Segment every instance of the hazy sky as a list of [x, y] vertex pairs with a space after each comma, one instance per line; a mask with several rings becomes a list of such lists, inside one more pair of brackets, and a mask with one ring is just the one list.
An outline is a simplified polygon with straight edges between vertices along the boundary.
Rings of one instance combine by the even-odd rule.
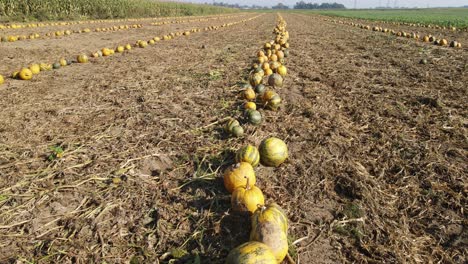
[[[436, 7], [461, 6], [468, 5], [468, 0], [396, 0], [397, 6], [404, 7]], [[222, 2], [235, 4], [236, 3], [243, 5], [250, 5], [254, 4], [262, 6], [270, 6], [275, 5], [280, 2], [289, 6], [292, 7], [295, 3], [301, 0], [284, 0], [280, 1], [276, 0], [273, 1], [269, 0], [215, 0], [217, 2]], [[357, 4], [357, 8], [366, 8], [380, 6], [387, 6], [388, 2], [392, 8], [395, 4], [395, 0], [356, 0]], [[348, 8], [354, 8], [354, 0], [302, 0], [305, 2], [319, 3], [328, 2], [330, 3], [335, 2], [344, 4]], [[212, 3], [213, 0], [186, 0], [189, 2], [206, 3], [204, 2]], [[178, 0], [181, 1], [186, 1], [184, 0]]]

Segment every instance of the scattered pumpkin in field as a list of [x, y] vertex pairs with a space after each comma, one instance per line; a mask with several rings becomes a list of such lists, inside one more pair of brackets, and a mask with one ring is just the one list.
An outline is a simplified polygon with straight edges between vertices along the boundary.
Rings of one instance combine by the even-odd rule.
[[270, 248], [275, 256], [278, 263], [281, 263], [286, 256], [288, 252], [287, 229], [287, 219], [284, 213], [279, 209], [279, 206], [262, 206], [256, 210], [252, 218], [252, 228], [250, 236], [250, 240], [264, 243]]
[[117, 52], [120, 53], [124, 52], [125, 48], [126, 47], [122, 46], [119, 45], [116, 49]]
[[264, 206], [264, 196], [262, 192], [259, 188], [254, 185], [250, 185], [249, 178], [246, 177], [246, 182], [247, 180], [246, 186], [239, 187], [234, 190], [231, 196], [231, 206], [234, 211], [245, 212], [247, 211], [253, 214], [259, 206]]
[[424, 36], [422, 40], [424, 42], [429, 42], [429, 36]]
[[274, 73], [270, 75], [268, 79], [268, 84], [273, 87], [282, 87], [283, 85], [283, 78], [280, 74]]
[[230, 251], [225, 264], [255, 264], [259, 263], [266, 264], [278, 264], [275, 256], [271, 250], [268, 246], [264, 244], [259, 242], [251, 241], [252, 242], [247, 242]]
[[0, 77], [0, 85], [4, 83], [4, 78], [1, 74]]
[[140, 48], [144, 48], [147, 47], [148, 43], [145, 41], [140, 41], [138, 44], [138, 45]]
[[439, 45], [442, 46], [446, 46], [448, 43], [449, 42], [445, 39], [441, 39]]
[[57, 62], [53, 64], [53, 69], [59, 69], [61, 66], [62, 65], [58, 62]]
[[252, 88], [248, 88], [243, 91], [243, 95], [244, 99], [245, 99], [250, 101], [255, 99], [256, 95], [255, 96], [255, 92]]
[[287, 146], [284, 141], [275, 137], [269, 137], [271, 138], [264, 139], [261, 143], [259, 147], [261, 162], [263, 165], [268, 166], [277, 167], [283, 163], [288, 157], [288, 150]]
[[247, 109], [245, 113], [246, 118], [248, 122], [254, 125], [258, 125], [261, 124], [262, 120], [262, 116], [260, 112], [256, 110], [248, 109]]
[[238, 187], [246, 186], [248, 178], [250, 184], [254, 185], [256, 183], [256, 179], [254, 170], [251, 164], [246, 162], [242, 162], [229, 166], [225, 171], [223, 175], [224, 185], [227, 190], [231, 193]]
[[262, 94], [264, 93], [266, 88], [265, 85], [261, 84], [257, 84], [259, 85], [255, 86], [255, 92], [261, 95]]
[[31, 64], [29, 67], [29, 68], [33, 75], [34, 74], [38, 74], [41, 70], [41, 69], [39, 64]]
[[127, 50], [131, 50], [132, 48], [130, 44], [126, 44], [124, 48]]
[[282, 65], [278, 67], [276, 71], [277, 71], [277, 73], [281, 75], [283, 77], [285, 77], [287, 74], [287, 68], [283, 65]]
[[269, 76], [273, 74], [273, 73], [272, 69], [266, 69], [265, 72], [265, 76]]
[[62, 58], [59, 60], [60, 65], [63, 66], [67, 66], [68, 64], [66, 59]]
[[227, 122], [225, 126], [225, 130], [227, 133], [231, 133], [233, 128], [233, 127], [238, 126], [240, 125], [239, 121], [235, 119], [231, 118], [233, 119], [231, 119]]
[[234, 126], [231, 131], [231, 134], [236, 137], [242, 137], [244, 133], [244, 130], [242, 126], [238, 125], [236, 126]]
[[249, 109], [256, 110], [256, 104], [253, 102], [246, 102], [244, 105], [244, 109]]
[[52, 68], [52, 64], [46, 63], [40, 63], [39, 66], [41, 71], [45, 71], [53, 69]]
[[254, 167], [258, 165], [260, 161], [260, 154], [258, 150], [255, 146], [250, 145], [246, 145], [238, 150], [236, 153], [235, 158], [236, 162], [247, 162], [251, 164]]
[[103, 56], [110, 56], [111, 54], [111, 49], [107, 48], [103, 48], [101, 51]]
[[455, 41], [451, 41], [450, 43], [450, 47], [458, 47], [458, 42], [454, 40]]
[[262, 75], [257, 73], [255, 73], [251, 75], [249, 79], [251, 85], [254, 86], [255, 86], [261, 83], [263, 79]]
[[18, 76], [21, 80], [31, 80], [33, 75], [33, 74], [31, 70], [27, 68], [23, 68], [19, 71]]
[[151, 39], [147, 42], [151, 45], [154, 45], [155, 43], [154, 39]]
[[90, 60], [88, 58], [85, 54], [81, 54], [77, 56], [77, 62], [82, 63], [86, 63]]

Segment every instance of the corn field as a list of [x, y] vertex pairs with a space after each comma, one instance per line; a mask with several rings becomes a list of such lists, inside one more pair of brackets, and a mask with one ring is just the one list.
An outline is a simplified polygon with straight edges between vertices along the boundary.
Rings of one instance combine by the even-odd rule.
[[155, 2], [144, 0], [43, 0], [39, 1], [35, 0], [0, 0], [0, 16], [2, 21], [17, 20], [51, 20], [87, 18], [96, 19], [124, 18], [135, 17], [181, 16], [186, 15], [207, 15], [211, 14], [232, 12], [232, 9], [225, 8], [206, 5], [188, 4], [163, 2]]

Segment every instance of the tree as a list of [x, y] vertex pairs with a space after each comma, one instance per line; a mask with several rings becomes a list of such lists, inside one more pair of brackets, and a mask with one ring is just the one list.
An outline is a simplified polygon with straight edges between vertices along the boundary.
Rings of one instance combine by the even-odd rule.
[[282, 3], [278, 3], [277, 5], [272, 7], [272, 9], [288, 9], [290, 8]]

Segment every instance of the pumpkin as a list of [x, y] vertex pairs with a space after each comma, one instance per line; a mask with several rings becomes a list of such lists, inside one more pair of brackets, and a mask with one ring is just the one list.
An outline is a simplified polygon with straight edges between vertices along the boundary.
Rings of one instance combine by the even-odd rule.
[[277, 203], [271, 203], [263, 206], [259, 206], [252, 216], [251, 220], [252, 232], [256, 229], [258, 225], [269, 222], [279, 226], [282, 232], [287, 233], [288, 229], [288, 220], [285, 212]]
[[266, 88], [265, 85], [261, 84], [257, 84], [259, 85], [255, 86], [255, 92], [259, 94], [263, 94], [264, 93]]
[[256, 67], [254, 71], [254, 73], [261, 75], [263, 78], [264, 74], [264, 70], [262, 68], [258, 67]]
[[40, 70], [43, 71], [51, 70], [52, 69], [52, 65], [47, 63], [40, 63], [39, 66]]
[[149, 44], [145, 41], [139, 41], [138, 45], [140, 48], [144, 48]]
[[283, 85], [283, 78], [280, 74], [276, 73], [274, 73], [270, 75], [268, 79], [268, 83], [270, 86], [277, 87], [282, 87]]
[[236, 162], [247, 162], [251, 164], [254, 167], [258, 165], [260, 160], [260, 154], [258, 150], [255, 146], [249, 145], [248, 145], [239, 149], [236, 153], [236, 154], [235, 158]]
[[271, 250], [275, 256], [278, 263], [282, 263], [283, 260], [286, 256], [288, 252], [288, 245], [287, 234], [281, 230], [280, 226], [272, 222], [261, 222], [256, 225], [256, 227], [252, 229], [250, 237], [250, 241], [257, 241], [266, 244]]
[[271, 60], [269, 61], [278, 61], [278, 56], [276, 54], [272, 54], [269, 59]]
[[441, 39], [439, 45], [444, 46], [446, 46], [448, 43], [446, 39], [442, 39], [442, 41]]
[[266, 54], [261, 50], [260, 49], [257, 53], [257, 57], [259, 57], [259, 58], [264, 56]]
[[270, 66], [268, 62], [264, 62], [262, 65], [262, 69], [266, 72], [267, 69], [270, 69]]
[[263, 165], [268, 166], [277, 167], [283, 163], [288, 157], [288, 149], [286, 143], [280, 139], [273, 137], [269, 137], [271, 138], [264, 139], [261, 143], [259, 147], [261, 162]]
[[88, 57], [84, 54], [82, 54], [77, 57], [77, 61], [80, 63], [87, 63], [89, 61]]
[[132, 48], [130, 44], [127, 44], [123, 47], [127, 50], [131, 50]]
[[32, 79], [33, 74], [31, 70], [27, 68], [23, 68], [19, 71], [18, 76], [21, 80], [28, 80]]
[[232, 118], [226, 123], [225, 130], [226, 132], [231, 133], [232, 129], [236, 126], [240, 126], [240, 124], [238, 120]]
[[261, 83], [263, 79], [263, 75], [262, 75], [258, 73], [253, 73], [255, 74], [250, 75], [249, 81], [252, 86], [255, 86]]
[[59, 69], [61, 66], [61, 64], [57, 62], [53, 64], [53, 69]]
[[125, 49], [124, 46], [119, 46], [116, 48], [116, 52], [120, 53], [124, 52]]
[[281, 98], [278, 94], [274, 94], [266, 103], [266, 107], [271, 110], [277, 110], [281, 104]]
[[68, 64], [66, 59], [62, 58], [59, 60], [60, 65], [63, 66], [67, 66]]
[[154, 45], [155, 43], [154, 39], [151, 39], [147, 42], [151, 45]]
[[247, 211], [253, 214], [259, 206], [264, 206], [264, 196], [261, 190], [257, 187], [249, 184], [249, 179], [247, 178], [246, 186], [239, 187], [235, 189], [231, 196], [231, 206], [234, 211], [245, 212]]
[[256, 110], [247, 109], [245, 113], [247, 121], [252, 124], [254, 125], [258, 125], [261, 124], [262, 120], [262, 116], [260, 112]]
[[269, 76], [269, 75], [273, 74], [273, 73], [272, 69], [269, 69], [265, 70], [265, 76]]
[[244, 109], [249, 109], [256, 110], [256, 104], [253, 102], [246, 102], [244, 105]]
[[278, 59], [283, 59], [284, 57], [284, 52], [280, 50], [276, 52], [276, 53]]
[[254, 185], [256, 183], [256, 179], [254, 170], [251, 164], [247, 162], [241, 162], [230, 166], [225, 171], [223, 176], [224, 184], [225, 188], [231, 193], [237, 188], [242, 186], [246, 186], [248, 178], [249, 183]]
[[275, 256], [271, 250], [268, 246], [262, 243], [254, 241], [250, 241], [243, 244], [230, 251], [228, 255], [226, 260], [226, 264], [278, 264]]
[[235, 136], [236, 137], [241, 137], [243, 136], [244, 130], [240, 125], [236, 125], [238, 126], [234, 126], [231, 131], [231, 134]]
[[287, 68], [283, 65], [282, 65], [278, 67], [276, 71], [277, 71], [277, 73], [281, 75], [283, 77], [287, 75]]
[[273, 69], [271, 70], [276, 71], [276, 68], [277, 70], [280, 65], [281, 67], [281, 64], [280, 63], [276, 61], [272, 61], [270, 64], [270, 69]]
[[29, 67], [29, 68], [33, 75], [34, 74], [38, 74], [41, 70], [40, 65], [36, 64], [31, 64]]
[[256, 95], [255, 96], [255, 92], [252, 88], [249, 88], [245, 89], [243, 93], [243, 97], [247, 100], [254, 100]]
[[458, 46], [458, 42], [456, 41], [451, 41], [450, 43], [450, 47], [457, 47]]
[[0, 77], [0, 85], [4, 83], [4, 78], [1, 74]]

